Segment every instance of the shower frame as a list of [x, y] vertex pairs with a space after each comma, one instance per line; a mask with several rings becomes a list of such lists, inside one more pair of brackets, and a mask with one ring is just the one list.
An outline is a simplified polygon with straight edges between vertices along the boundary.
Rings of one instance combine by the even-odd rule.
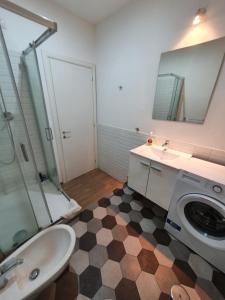
[[35, 45], [36, 48], [40, 45], [47, 39], [56, 32], [57, 32], [57, 23], [43, 16], [41, 16], [30, 11], [18, 5], [7, 0], [0, 0], [0, 7], [11, 12], [23, 17], [29, 20], [44, 26], [48, 29], [42, 33], [33, 43], [33, 44], [28, 46], [29, 47], [23, 51], [27, 54], [31, 49], [32, 45]]
[[[176, 98], [177, 90], [177, 88], [180, 81], [181, 88], [179, 94], [179, 99], [182, 92], [182, 89], [184, 85], [184, 80], [185, 78], [174, 73], [162, 73], [157, 76], [159, 77], [165, 77], [169, 76], [173, 77], [177, 80], [176, 85], [174, 88], [173, 92], [172, 99], [174, 99]], [[173, 109], [175, 101], [173, 100], [173, 104], [171, 101], [170, 108], [168, 114], [167, 120], [173, 120], [172, 118], [174, 107]], [[176, 109], [176, 117], [179, 109], [179, 105], [178, 106]], [[185, 110], [183, 107], [184, 113], [185, 115]], [[179, 103], [179, 101], [178, 99], [178, 105]]]

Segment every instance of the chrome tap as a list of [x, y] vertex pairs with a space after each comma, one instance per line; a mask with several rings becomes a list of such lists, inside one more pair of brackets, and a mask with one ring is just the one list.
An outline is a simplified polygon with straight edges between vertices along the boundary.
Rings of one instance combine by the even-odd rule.
[[19, 265], [23, 263], [24, 260], [19, 258], [11, 258], [10, 260], [0, 266], [0, 289], [2, 289], [7, 285], [8, 281], [9, 280], [5, 277], [8, 272], [15, 268]]
[[169, 143], [170, 141], [169, 140], [165, 140], [165, 141], [162, 145], [163, 149], [164, 147], [163, 151], [167, 151], [168, 149]]

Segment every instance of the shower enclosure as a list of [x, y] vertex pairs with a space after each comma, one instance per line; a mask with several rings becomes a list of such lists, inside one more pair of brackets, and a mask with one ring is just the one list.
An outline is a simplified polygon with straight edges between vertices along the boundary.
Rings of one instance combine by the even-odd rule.
[[29, 51], [24, 51], [22, 57], [22, 61], [26, 70], [27, 78], [29, 82], [30, 91], [31, 95], [37, 122], [39, 132], [41, 137], [43, 148], [45, 162], [47, 169], [47, 175], [50, 180], [55, 184], [55, 186], [59, 187], [59, 181], [57, 172], [55, 159], [53, 150], [52, 139], [52, 134], [50, 126], [48, 121], [47, 114], [45, 107], [43, 92], [40, 75], [38, 67], [37, 55], [34, 43], [33, 45], [29, 47]]
[[153, 111], [153, 116], [155, 119], [170, 120], [177, 120], [181, 119], [185, 117], [184, 110], [184, 97], [183, 97], [185, 78], [173, 73], [167, 73], [158, 75], [157, 84], [156, 90], [155, 103]]
[[[47, 115], [37, 57], [36, 48], [55, 32], [57, 28], [56, 23], [32, 13], [8, 1], [0, 1], [0, 7], [44, 26], [48, 28], [41, 36], [24, 50], [18, 58], [18, 65], [22, 75], [19, 83], [15, 78], [15, 70], [13, 70], [12, 61], [3, 33], [2, 27], [0, 25], [0, 258], [8, 253], [35, 234], [44, 227], [48, 226], [53, 222], [60, 218], [60, 214], [56, 216], [52, 213], [49, 201], [54, 201], [54, 195], [65, 202], [65, 197], [61, 190], [58, 177], [52, 142], [53, 138]], [[32, 108], [34, 115], [33, 123], [29, 123], [30, 114], [27, 118], [25, 110]], [[40, 143], [40, 149], [38, 153], [35, 153], [34, 143]], [[39, 136], [33, 142], [33, 135]], [[66, 199], [69, 208], [70, 198]], [[37, 158], [38, 154], [40, 157], [39, 161]], [[20, 86], [20, 93], [17, 87]]]

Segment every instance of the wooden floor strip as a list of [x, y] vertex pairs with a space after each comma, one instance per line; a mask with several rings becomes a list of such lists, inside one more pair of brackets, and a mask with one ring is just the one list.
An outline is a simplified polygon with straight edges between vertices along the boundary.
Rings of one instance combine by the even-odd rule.
[[64, 190], [68, 195], [70, 197], [77, 201], [82, 208], [84, 209], [89, 205], [96, 202], [101, 198], [106, 197], [111, 197], [113, 190], [117, 188], [121, 188], [123, 184], [119, 181], [113, 178], [104, 172], [98, 169], [95, 169], [70, 181], [64, 184], [63, 187]]

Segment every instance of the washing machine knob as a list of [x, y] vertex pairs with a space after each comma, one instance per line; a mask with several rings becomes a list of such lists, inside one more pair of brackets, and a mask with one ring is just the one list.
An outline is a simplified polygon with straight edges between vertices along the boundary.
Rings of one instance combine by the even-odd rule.
[[222, 193], [223, 190], [221, 186], [217, 185], [214, 185], [212, 189], [213, 189], [214, 192], [218, 193]]

